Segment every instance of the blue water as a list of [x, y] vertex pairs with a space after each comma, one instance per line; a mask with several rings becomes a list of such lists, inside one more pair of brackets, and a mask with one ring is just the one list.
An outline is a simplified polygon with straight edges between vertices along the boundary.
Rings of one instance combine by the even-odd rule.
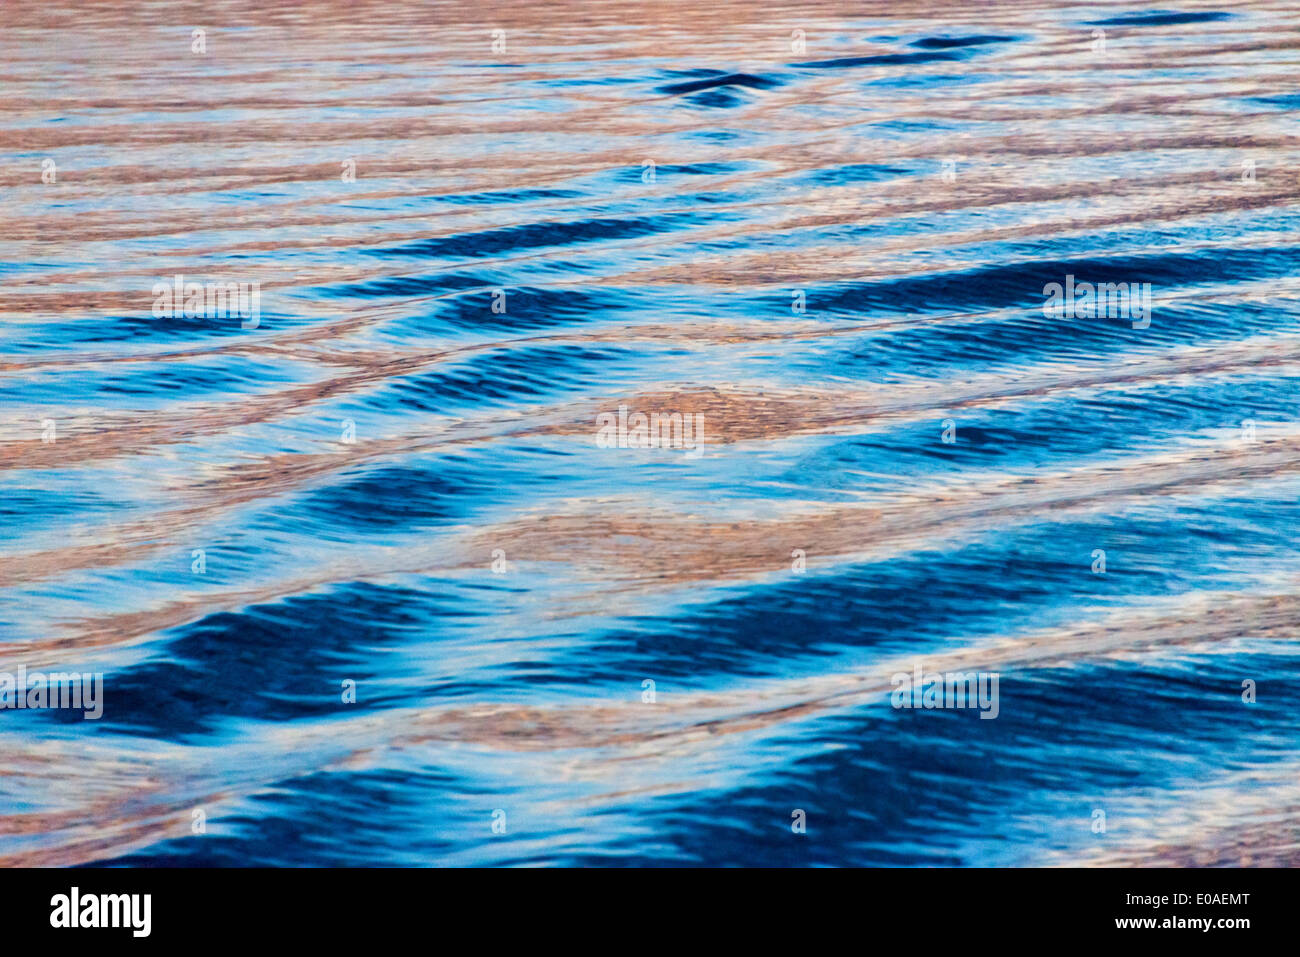
[[[17, 5], [1, 38], [5, 95], [0, 98], [0, 671], [103, 673], [103, 711], [0, 708], [0, 863], [131, 865], [954, 865], [1297, 863], [1300, 585], [1300, 337], [1297, 12], [1284, 3], [995, 7], [972, 15], [916, 2], [682, 9], [567, 0], [493, 20], [451, 4], [212, 6], [199, 53], [185, 12]], [[999, 676], [997, 708], [895, 708], [893, 676], [914, 670]], [[1147, 315], [1047, 316], [1045, 285], [1071, 282], [1151, 284]], [[604, 447], [600, 415], [634, 412], [702, 418], [702, 445]], [[259, 282], [258, 313], [156, 314], [154, 285]]]

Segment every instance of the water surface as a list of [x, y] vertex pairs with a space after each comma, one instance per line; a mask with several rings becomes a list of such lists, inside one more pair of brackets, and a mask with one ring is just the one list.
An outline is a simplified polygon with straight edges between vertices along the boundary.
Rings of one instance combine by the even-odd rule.
[[[11, 864], [790, 865], [1294, 864], [1299, 813], [1299, 392], [1300, 13], [1291, 2], [940, 6], [918, 2], [662, 5], [624, 2], [138, 5], [8, 0], [0, 47], [0, 670], [102, 671], [105, 714], [0, 710], [0, 862]], [[999, 713], [891, 708], [891, 676], [923, 669], [1000, 675]], [[704, 451], [599, 447], [597, 420], [618, 408], [704, 417]], [[1044, 286], [1067, 280], [1152, 284], [1150, 319], [1045, 317]], [[154, 316], [154, 284], [189, 280], [260, 283], [260, 318]]]

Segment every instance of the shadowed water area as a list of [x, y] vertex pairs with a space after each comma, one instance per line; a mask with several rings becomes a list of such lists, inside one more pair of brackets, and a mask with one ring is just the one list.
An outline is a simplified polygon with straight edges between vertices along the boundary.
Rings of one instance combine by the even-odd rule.
[[[0, 672], [103, 672], [103, 717], [68, 709], [0, 709], [0, 864], [789, 865], [1295, 864], [1300, 856], [1300, 553], [1300, 273], [1300, 8], [1281, 0], [1226, 5], [845, 3], [660, 5], [628, 2], [140, 5], [5, 0], [0, 27]], [[916, 669], [1000, 676], [996, 720], [972, 708], [893, 708], [894, 675]], [[1077, 282], [1151, 284], [1148, 316], [1047, 316], [1045, 286]], [[701, 421], [702, 448], [603, 447], [598, 417], [621, 409]], [[259, 284], [258, 316], [158, 314], [158, 292], [182, 281]]]

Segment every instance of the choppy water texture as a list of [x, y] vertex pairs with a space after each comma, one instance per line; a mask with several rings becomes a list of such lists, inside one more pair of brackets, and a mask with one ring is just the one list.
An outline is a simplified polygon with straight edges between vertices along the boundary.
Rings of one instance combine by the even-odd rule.
[[[1300, 722], [1297, 372], [1299, 368], [1300, 12], [1293, 2], [956, 6], [917, 2], [757, 4], [111, 4], [7, 0], [0, 12], [0, 669], [103, 671], [106, 713], [97, 723], [63, 711], [1, 711], [0, 862], [7, 864], [1282, 864], [1300, 857]], [[152, 286], [175, 276], [262, 284], [259, 327], [215, 317], [154, 318]], [[890, 678], [923, 669], [999, 673], [1001, 711], [892, 709]], [[597, 447], [596, 416], [618, 409], [704, 414], [705, 453]], [[1152, 320], [1044, 318], [1043, 285], [1065, 280], [1152, 283]]]

